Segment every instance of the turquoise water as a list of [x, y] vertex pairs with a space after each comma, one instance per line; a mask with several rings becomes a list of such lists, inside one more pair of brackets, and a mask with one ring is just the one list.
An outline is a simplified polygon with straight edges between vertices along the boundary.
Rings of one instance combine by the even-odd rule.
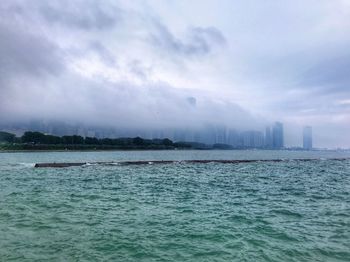
[[[350, 153], [330, 152], [252, 151], [132, 151], [126, 152], [71, 152], [49, 153], [0, 153], [0, 261], [244, 261], [350, 261], [350, 160], [325, 160], [336, 157], [350, 157]], [[296, 161], [229, 164], [210, 163], [206, 164], [181, 164], [126, 166], [88, 166], [59, 169], [34, 169], [33, 162], [144, 160], [219, 159], [322, 158], [318, 161], [304, 162]]]

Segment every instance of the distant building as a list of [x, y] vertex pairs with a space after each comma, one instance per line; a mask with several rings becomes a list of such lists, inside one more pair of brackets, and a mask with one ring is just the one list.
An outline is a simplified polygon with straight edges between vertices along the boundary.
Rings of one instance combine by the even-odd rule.
[[228, 140], [227, 142], [228, 144], [233, 146], [234, 147], [239, 147], [240, 145], [239, 137], [239, 133], [234, 129], [229, 129], [228, 134], [227, 140]]
[[254, 147], [257, 148], [262, 148], [264, 145], [264, 137], [263, 132], [258, 131], [254, 131]]
[[313, 146], [312, 145], [312, 127], [308, 126], [305, 126], [303, 129], [303, 148], [306, 150], [311, 150]]
[[252, 131], [245, 131], [241, 133], [241, 138], [243, 147], [249, 147], [247, 148], [253, 147], [253, 142], [254, 144], [253, 138]]
[[284, 147], [284, 139], [283, 128], [283, 124], [279, 122], [276, 122], [273, 127], [272, 137], [273, 147], [275, 149], [280, 149]]
[[227, 143], [226, 138], [226, 127], [224, 125], [220, 126], [219, 125], [215, 127], [216, 131], [215, 133], [216, 137], [215, 142], [216, 143], [224, 144]]
[[243, 147], [252, 148], [259, 148], [263, 147], [264, 143], [263, 133], [259, 131], [244, 131], [246, 132], [242, 132], [241, 136], [242, 136]]
[[271, 129], [270, 127], [266, 127], [265, 134], [265, 147], [268, 148], [272, 148], [273, 146], [273, 141], [272, 136]]

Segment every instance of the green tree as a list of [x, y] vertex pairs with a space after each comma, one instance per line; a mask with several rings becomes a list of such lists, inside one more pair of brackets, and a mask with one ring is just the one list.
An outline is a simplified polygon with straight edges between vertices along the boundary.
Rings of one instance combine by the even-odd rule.
[[101, 144], [106, 145], [113, 145], [114, 143], [113, 139], [108, 138], [104, 138], [100, 140], [101, 142]]
[[62, 141], [61, 137], [50, 135], [45, 135], [45, 143], [48, 144], [61, 144], [62, 142]]
[[6, 142], [11, 143], [15, 142], [15, 134], [10, 133], [6, 132], [0, 131], [0, 142]]
[[25, 132], [21, 138], [21, 141], [24, 143], [45, 143], [45, 134], [38, 132], [34, 132], [28, 131], [26, 132]]
[[99, 139], [98, 139], [94, 137], [86, 137], [85, 140], [85, 144], [92, 145], [96, 145], [100, 144]]
[[65, 144], [84, 144], [85, 141], [83, 137], [82, 136], [74, 135], [72, 136], [63, 136], [62, 138], [62, 142]]
[[170, 139], [166, 138], [162, 140], [162, 144], [166, 146], [172, 146], [173, 144], [173, 143]]
[[144, 144], [144, 140], [140, 137], [137, 137], [133, 138], [133, 144], [138, 145], [143, 145]]

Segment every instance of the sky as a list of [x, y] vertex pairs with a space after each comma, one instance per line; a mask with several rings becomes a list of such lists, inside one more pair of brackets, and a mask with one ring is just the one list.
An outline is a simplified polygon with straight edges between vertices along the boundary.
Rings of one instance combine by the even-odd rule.
[[167, 127], [199, 128], [208, 124], [217, 124], [239, 129], [261, 129], [277, 120], [285, 124], [286, 146], [301, 145], [302, 127], [309, 124], [313, 127], [314, 147], [350, 147], [350, 0], [295, 0], [291, 1], [225, 0], [208, 1], [202, 0], [99, 1], [95, 0], [74, 1], [4, 0], [0, 2], [0, 123], [29, 120], [33, 118], [72, 121], [94, 125], [137, 128]]

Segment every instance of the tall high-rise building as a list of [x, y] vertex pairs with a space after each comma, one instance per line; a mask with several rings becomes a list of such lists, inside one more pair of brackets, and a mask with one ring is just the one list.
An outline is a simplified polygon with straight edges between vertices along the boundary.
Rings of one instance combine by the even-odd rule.
[[239, 144], [239, 136], [238, 132], [234, 129], [228, 129], [227, 134], [227, 142], [228, 144], [234, 146], [232, 147], [237, 147]]
[[303, 129], [303, 148], [307, 150], [311, 150], [312, 148], [312, 127], [310, 126], [305, 126]]
[[258, 131], [254, 131], [253, 135], [254, 139], [254, 147], [257, 148], [262, 148], [264, 145], [264, 137], [263, 132]]
[[219, 125], [215, 127], [216, 131], [216, 139], [215, 143], [219, 143], [223, 144], [227, 142], [226, 139], [226, 127], [223, 125]]
[[284, 147], [284, 141], [283, 128], [283, 124], [279, 122], [275, 122], [274, 127], [273, 125], [272, 139], [273, 137], [272, 143], [273, 141], [273, 148], [276, 149], [280, 149]]
[[242, 132], [241, 136], [242, 138], [243, 146], [249, 148], [262, 148], [264, 145], [264, 137], [262, 132], [258, 131], [244, 131], [246, 132]]
[[242, 143], [243, 147], [252, 148], [254, 147], [254, 143], [252, 131], [245, 131], [241, 133], [241, 135]]
[[272, 148], [273, 144], [271, 129], [270, 127], [266, 127], [265, 134], [265, 147], [268, 148]]

